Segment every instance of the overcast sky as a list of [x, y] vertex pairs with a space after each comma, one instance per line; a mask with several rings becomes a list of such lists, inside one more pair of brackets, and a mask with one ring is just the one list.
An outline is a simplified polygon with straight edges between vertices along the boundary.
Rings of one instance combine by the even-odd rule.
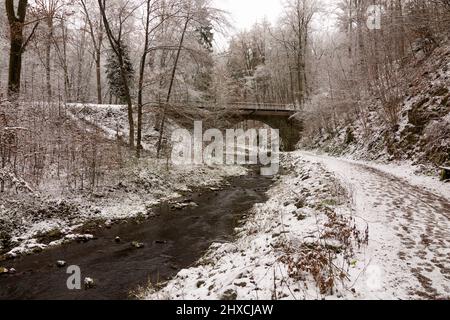
[[[238, 32], [246, 29], [250, 29], [256, 22], [261, 22], [265, 18], [274, 25], [282, 14], [284, 9], [283, 4], [286, 0], [212, 0], [216, 7], [229, 12], [229, 18], [230, 22], [234, 28], [228, 31], [229, 35], [225, 38], [218, 34], [216, 36], [215, 44], [219, 51], [226, 49], [229, 37]], [[311, 27], [315, 31], [321, 30], [324, 31], [333, 29], [335, 24], [335, 16], [331, 14], [335, 9], [336, 0], [322, 0], [322, 13], [318, 14], [313, 21]]]
[[[281, 0], [212, 0], [217, 8], [227, 11], [229, 14], [229, 20], [234, 29], [228, 30], [230, 36], [245, 29], [250, 29], [255, 22], [259, 22], [266, 18], [272, 23], [276, 22], [282, 12], [283, 8]], [[225, 49], [227, 45], [227, 39], [222, 37], [221, 35], [216, 35], [215, 46], [221, 51]]]
[[266, 17], [270, 22], [275, 22], [282, 12], [282, 7], [281, 0], [215, 0], [216, 5], [220, 8], [229, 12], [231, 17], [231, 21], [237, 30], [248, 29], [257, 21], [261, 21]]

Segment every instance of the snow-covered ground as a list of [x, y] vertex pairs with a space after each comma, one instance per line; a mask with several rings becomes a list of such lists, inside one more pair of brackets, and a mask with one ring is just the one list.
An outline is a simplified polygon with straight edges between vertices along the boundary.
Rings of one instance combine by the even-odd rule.
[[[435, 173], [433, 169], [430, 175], [426, 175], [427, 169], [422, 165], [413, 164], [413, 161], [392, 161], [387, 163], [382, 161], [375, 161], [355, 160], [354, 155], [346, 155], [339, 157], [328, 157], [328, 159], [335, 159], [355, 164], [356, 165], [362, 165], [383, 171], [403, 180], [408, 183], [428, 190], [429, 191], [440, 195], [450, 201], [450, 183], [443, 183]], [[314, 151], [306, 152], [302, 152], [303, 155], [317, 156], [326, 157], [326, 154], [320, 151], [316, 150]]]
[[448, 185], [434, 181], [434, 193], [427, 187], [429, 180], [415, 177], [407, 166], [391, 167], [361, 163], [303, 152], [297, 152], [284, 157], [284, 165], [288, 167], [287, 174], [269, 191], [270, 199], [267, 203], [254, 206], [252, 215], [238, 233], [236, 241], [232, 243], [214, 244], [197, 266], [180, 272], [175, 278], [167, 283], [154, 285], [141, 295], [147, 299], [385, 299], [433, 299], [450, 297], [450, 194], [446, 193]]
[[[74, 103], [72, 104], [67, 104], [69, 115], [76, 121], [83, 121], [100, 129], [106, 137], [112, 140], [115, 140], [119, 137], [125, 141], [127, 141], [129, 134], [129, 128], [127, 114], [127, 106], [123, 105], [106, 105], [88, 104]], [[154, 129], [156, 120], [155, 114], [151, 112], [146, 112], [143, 116], [143, 122], [142, 145], [146, 151], [153, 151], [159, 136], [159, 133]], [[177, 126], [169, 120], [167, 123], [167, 131], [171, 131]]]
[[325, 156], [320, 156], [309, 153], [298, 153], [311, 163], [318, 163], [334, 173], [352, 195], [354, 215], [367, 222], [369, 226], [369, 242], [365, 254], [365, 263], [371, 265], [374, 273], [381, 279], [379, 292], [363, 298], [395, 298], [399, 299], [418, 298], [450, 298], [450, 194], [449, 185], [434, 180], [430, 185], [430, 178], [421, 177], [411, 174], [413, 170], [406, 165], [393, 167], [385, 165], [375, 165]]

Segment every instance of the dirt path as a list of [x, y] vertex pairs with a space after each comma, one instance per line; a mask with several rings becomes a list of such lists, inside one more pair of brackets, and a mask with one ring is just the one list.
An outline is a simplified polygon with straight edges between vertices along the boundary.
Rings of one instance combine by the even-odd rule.
[[364, 254], [365, 271], [371, 266], [371, 272], [366, 272], [358, 280], [354, 287], [365, 285], [374, 275], [381, 285], [374, 285], [374, 296], [380, 298], [392, 298], [405, 299], [412, 298], [423, 299], [450, 298], [450, 194], [447, 198], [439, 194], [431, 192], [424, 187], [413, 185], [405, 180], [376, 168], [364, 164], [306, 153], [300, 153], [303, 157], [312, 162], [319, 162], [336, 175], [352, 194], [354, 213], [358, 221], [368, 224], [370, 243]]

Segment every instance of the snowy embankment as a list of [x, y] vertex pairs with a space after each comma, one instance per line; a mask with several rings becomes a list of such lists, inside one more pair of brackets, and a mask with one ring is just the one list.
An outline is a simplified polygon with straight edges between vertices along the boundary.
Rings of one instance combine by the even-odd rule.
[[[444, 165], [448, 166], [450, 159], [450, 45], [446, 43], [431, 52], [429, 56], [406, 65], [399, 70], [402, 75], [391, 90], [401, 93], [398, 106], [392, 110], [395, 115], [390, 122], [386, 120], [390, 118], [386, 113], [393, 105], [382, 105], [380, 97], [369, 96], [363, 99], [364, 103], [354, 119], [350, 121], [342, 119], [335, 124], [327, 119], [326, 126], [320, 125], [316, 128], [311, 127], [309, 132], [305, 132], [301, 147], [307, 149], [319, 149], [335, 156], [346, 156], [359, 160], [382, 161], [386, 162], [399, 161], [415, 164], [420, 172], [437, 175], [437, 166]], [[349, 112], [337, 112], [347, 116]]]
[[353, 282], [357, 279], [364, 284], [366, 280], [365, 276], [358, 277], [365, 266], [360, 259], [367, 241], [367, 224], [353, 219], [347, 195], [333, 176], [319, 165], [308, 162], [299, 156], [287, 154], [283, 158], [284, 169], [286, 173], [269, 192], [270, 199], [266, 203], [255, 205], [250, 216], [243, 226], [237, 230], [237, 240], [232, 243], [215, 243], [195, 267], [181, 271], [173, 280], [163, 284], [154, 284], [141, 295], [146, 299], [319, 299], [324, 298], [359, 297], [360, 292], [353, 287]]
[[[73, 103], [75, 104], [67, 104], [69, 117], [78, 122], [82, 121], [100, 130], [104, 136], [112, 140], [120, 139], [123, 141], [127, 141], [129, 136], [129, 128], [127, 114], [127, 106], [123, 105], [104, 105]], [[155, 129], [155, 125], [156, 117], [154, 113], [150, 112], [146, 112], [143, 116], [142, 147], [148, 152], [153, 151], [158, 140], [159, 134]], [[169, 119], [166, 124], [167, 128], [166, 131], [170, 132], [178, 126]]]

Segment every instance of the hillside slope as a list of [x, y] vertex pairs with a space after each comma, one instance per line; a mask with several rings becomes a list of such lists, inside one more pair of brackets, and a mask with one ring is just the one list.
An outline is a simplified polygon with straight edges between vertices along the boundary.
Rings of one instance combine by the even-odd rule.
[[321, 149], [333, 155], [349, 155], [353, 158], [359, 159], [389, 161], [396, 160], [409, 160], [415, 164], [423, 164], [433, 167], [449, 163], [450, 159], [450, 45], [445, 45], [435, 49], [431, 54], [420, 60], [415, 60], [403, 67], [401, 71], [402, 77], [396, 85], [400, 91], [404, 92], [395, 125], [390, 125], [383, 114], [383, 106], [378, 98], [372, 97], [368, 100], [366, 106], [368, 115], [366, 119], [358, 118], [349, 123], [342, 124], [334, 134], [322, 133], [313, 137], [307, 137], [301, 143], [301, 148], [316, 149]]

